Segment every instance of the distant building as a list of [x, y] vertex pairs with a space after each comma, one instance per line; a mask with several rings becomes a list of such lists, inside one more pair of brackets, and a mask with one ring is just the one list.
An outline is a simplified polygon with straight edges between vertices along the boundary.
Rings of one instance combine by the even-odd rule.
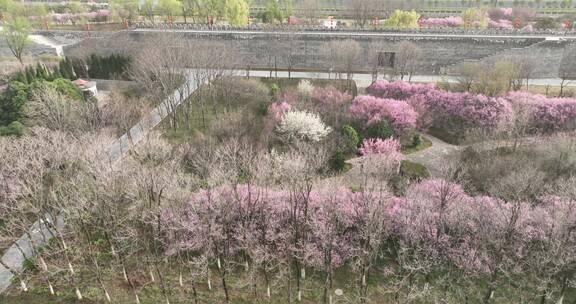
[[328, 19], [323, 21], [323, 25], [325, 28], [334, 29], [337, 27], [337, 22], [331, 15]]

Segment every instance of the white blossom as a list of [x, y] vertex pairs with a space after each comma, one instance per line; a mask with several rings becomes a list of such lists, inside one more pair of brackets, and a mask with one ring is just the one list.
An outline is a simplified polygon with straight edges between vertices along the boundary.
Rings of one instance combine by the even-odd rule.
[[298, 85], [297, 90], [300, 96], [305, 99], [309, 99], [311, 96], [314, 89], [314, 87], [309, 80], [301, 80]]
[[277, 127], [277, 132], [289, 139], [295, 138], [300, 139], [314, 141], [319, 141], [331, 132], [331, 128], [326, 126], [322, 121], [320, 117], [316, 114], [305, 111], [291, 111], [287, 113]]

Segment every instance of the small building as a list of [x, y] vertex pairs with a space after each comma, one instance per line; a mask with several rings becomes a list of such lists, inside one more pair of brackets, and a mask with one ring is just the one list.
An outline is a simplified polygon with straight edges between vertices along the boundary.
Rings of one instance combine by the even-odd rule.
[[328, 19], [323, 21], [323, 25], [325, 28], [334, 29], [337, 27], [337, 22], [331, 15]]
[[97, 97], [98, 95], [97, 86], [96, 82], [92, 81], [89, 81], [81, 79], [77, 79], [72, 82], [84, 93], [89, 92], [92, 96]]

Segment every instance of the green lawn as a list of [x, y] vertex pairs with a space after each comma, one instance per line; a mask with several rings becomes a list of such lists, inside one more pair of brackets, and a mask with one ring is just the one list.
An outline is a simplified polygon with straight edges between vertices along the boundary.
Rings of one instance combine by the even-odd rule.
[[422, 136], [422, 140], [420, 144], [417, 146], [408, 146], [402, 147], [402, 153], [406, 155], [421, 151], [431, 147], [432, 146], [432, 142], [428, 139], [426, 137]]

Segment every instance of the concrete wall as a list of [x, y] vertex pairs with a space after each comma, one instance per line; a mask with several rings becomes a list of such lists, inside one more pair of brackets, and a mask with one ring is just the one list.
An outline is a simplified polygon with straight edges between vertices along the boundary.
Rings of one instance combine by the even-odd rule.
[[[357, 71], [371, 71], [376, 54], [375, 50], [383, 52], [395, 52], [399, 43], [406, 40], [411, 41], [419, 46], [425, 53], [418, 74], [441, 74], [448, 68], [467, 61], [480, 61], [500, 54], [529, 52], [539, 59], [535, 77], [554, 77], [558, 72], [558, 67], [568, 42], [544, 41], [544, 38], [528, 37], [480, 37], [412, 35], [401, 36], [395, 35], [371, 35], [339, 33], [328, 35], [309, 33], [299, 33], [275, 32], [271, 33], [191, 32], [180, 32], [178, 38], [201, 42], [205, 41], [216, 42], [219, 47], [225, 47], [236, 52], [237, 60], [237, 68], [272, 68], [276, 66], [280, 69], [287, 69], [291, 61], [293, 70], [309, 70], [324, 71], [330, 67], [321, 55], [321, 50], [329, 40], [355, 39], [362, 46], [363, 54], [361, 61], [358, 65]], [[118, 33], [111, 37], [101, 38], [90, 43], [100, 45], [105, 52], [113, 53], [116, 48], [125, 50], [128, 40], [131, 48], [136, 51], [144, 40], [168, 34], [164, 32], [143, 32], [134, 31]], [[123, 41], [120, 46], [114, 44], [118, 41]]]

